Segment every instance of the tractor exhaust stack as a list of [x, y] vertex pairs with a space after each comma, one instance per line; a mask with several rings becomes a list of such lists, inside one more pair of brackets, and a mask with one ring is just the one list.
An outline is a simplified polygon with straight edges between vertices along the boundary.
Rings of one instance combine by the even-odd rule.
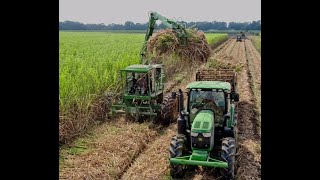
[[178, 134], [182, 134], [187, 135], [186, 128], [187, 130], [186, 123], [187, 123], [185, 118], [183, 114], [183, 102], [184, 98], [183, 97], [183, 93], [181, 89], [179, 89], [178, 100], [178, 109], [179, 115], [177, 120], [178, 130]]

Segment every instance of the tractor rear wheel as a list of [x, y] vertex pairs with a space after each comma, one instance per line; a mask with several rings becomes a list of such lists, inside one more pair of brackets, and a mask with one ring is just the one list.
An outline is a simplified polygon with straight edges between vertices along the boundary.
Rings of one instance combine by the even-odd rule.
[[[172, 139], [170, 143], [169, 154], [170, 152], [170, 158], [181, 157], [186, 150], [185, 141], [186, 143], [186, 136], [184, 135], [178, 134], [180, 135], [175, 135]], [[182, 178], [185, 172], [186, 167], [184, 165], [170, 164], [170, 175], [174, 178]]]
[[221, 158], [227, 161], [228, 163], [228, 168], [224, 169], [221, 169], [221, 175], [222, 175], [224, 179], [230, 180], [234, 179], [234, 168], [236, 148], [235, 139], [231, 137], [227, 137], [222, 140], [221, 154]]
[[163, 101], [161, 105], [161, 124], [164, 125], [169, 125], [174, 119], [175, 121], [178, 112], [177, 111], [177, 100], [170, 95], [166, 95], [163, 99]]

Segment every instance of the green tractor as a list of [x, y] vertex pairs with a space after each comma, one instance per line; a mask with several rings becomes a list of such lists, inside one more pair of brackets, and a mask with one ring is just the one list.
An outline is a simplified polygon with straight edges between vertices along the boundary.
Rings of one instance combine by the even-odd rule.
[[145, 37], [145, 41], [140, 52], [140, 64], [131, 65], [120, 71], [120, 77], [125, 77], [124, 91], [122, 94], [122, 101], [114, 104], [111, 108], [112, 110], [112, 116], [118, 113], [125, 114], [130, 117], [134, 117], [135, 119], [142, 120], [150, 118], [156, 123], [160, 123], [164, 125], [167, 125], [177, 118], [178, 112], [176, 107], [178, 101], [174, 92], [170, 95], [163, 96], [164, 90], [164, 70], [162, 64], [151, 64], [146, 57], [147, 51], [147, 42], [154, 32], [157, 20], [161, 21], [163, 25], [174, 30], [179, 40], [181, 46], [186, 46], [188, 42], [186, 30], [184, 25], [174, 20], [169, 19], [155, 12], [150, 12], [148, 27]]
[[242, 36], [237, 36], [236, 38], [236, 42], [242, 42]]
[[237, 92], [237, 78], [236, 73], [232, 70], [223, 69], [219, 70], [212, 70], [208, 69], [198, 71], [196, 75], [196, 81], [190, 83], [187, 87], [187, 104], [184, 108], [183, 101], [183, 93], [180, 89], [177, 95], [179, 100], [178, 105], [179, 116], [177, 120], [178, 130], [178, 134], [173, 137], [170, 143], [169, 154], [170, 152], [170, 173], [172, 177], [181, 178], [186, 171], [191, 168], [197, 166], [203, 166], [207, 168], [219, 168], [222, 176], [227, 179], [234, 179], [234, 167], [236, 148], [237, 126], [237, 103], [239, 100], [239, 95]]
[[155, 124], [156, 123], [161, 123], [162, 125], [166, 125], [171, 124], [172, 120], [176, 119], [177, 114], [177, 102], [176, 93], [173, 93], [164, 97], [163, 98], [164, 88], [164, 78], [163, 65], [159, 64], [145, 65], [137, 64], [135, 65], [131, 65], [120, 71], [121, 77], [125, 77], [124, 92], [122, 96], [122, 101], [113, 105], [112, 108], [112, 114], [125, 114], [138, 120], [149, 119], [153, 120]]

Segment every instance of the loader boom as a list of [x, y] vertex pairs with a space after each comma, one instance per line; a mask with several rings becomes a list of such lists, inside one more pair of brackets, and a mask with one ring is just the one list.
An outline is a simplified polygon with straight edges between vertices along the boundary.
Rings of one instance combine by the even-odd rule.
[[147, 43], [149, 39], [152, 35], [156, 24], [156, 21], [159, 20], [167, 27], [176, 31], [180, 41], [180, 43], [182, 46], [187, 45], [187, 34], [184, 26], [180, 23], [170, 19], [166, 18], [159, 14], [155, 12], [151, 12], [150, 14], [148, 28], [145, 36], [145, 40], [140, 54], [141, 60], [141, 64], [147, 64], [146, 60], [145, 62], [145, 58], [147, 47]]

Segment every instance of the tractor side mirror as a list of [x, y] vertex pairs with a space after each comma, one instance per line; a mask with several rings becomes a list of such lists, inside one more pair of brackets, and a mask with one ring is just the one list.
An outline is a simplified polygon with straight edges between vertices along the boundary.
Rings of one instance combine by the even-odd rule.
[[232, 95], [232, 99], [236, 102], [240, 101], [239, 100], [239, 94], [237, 93], [233, 93]]

